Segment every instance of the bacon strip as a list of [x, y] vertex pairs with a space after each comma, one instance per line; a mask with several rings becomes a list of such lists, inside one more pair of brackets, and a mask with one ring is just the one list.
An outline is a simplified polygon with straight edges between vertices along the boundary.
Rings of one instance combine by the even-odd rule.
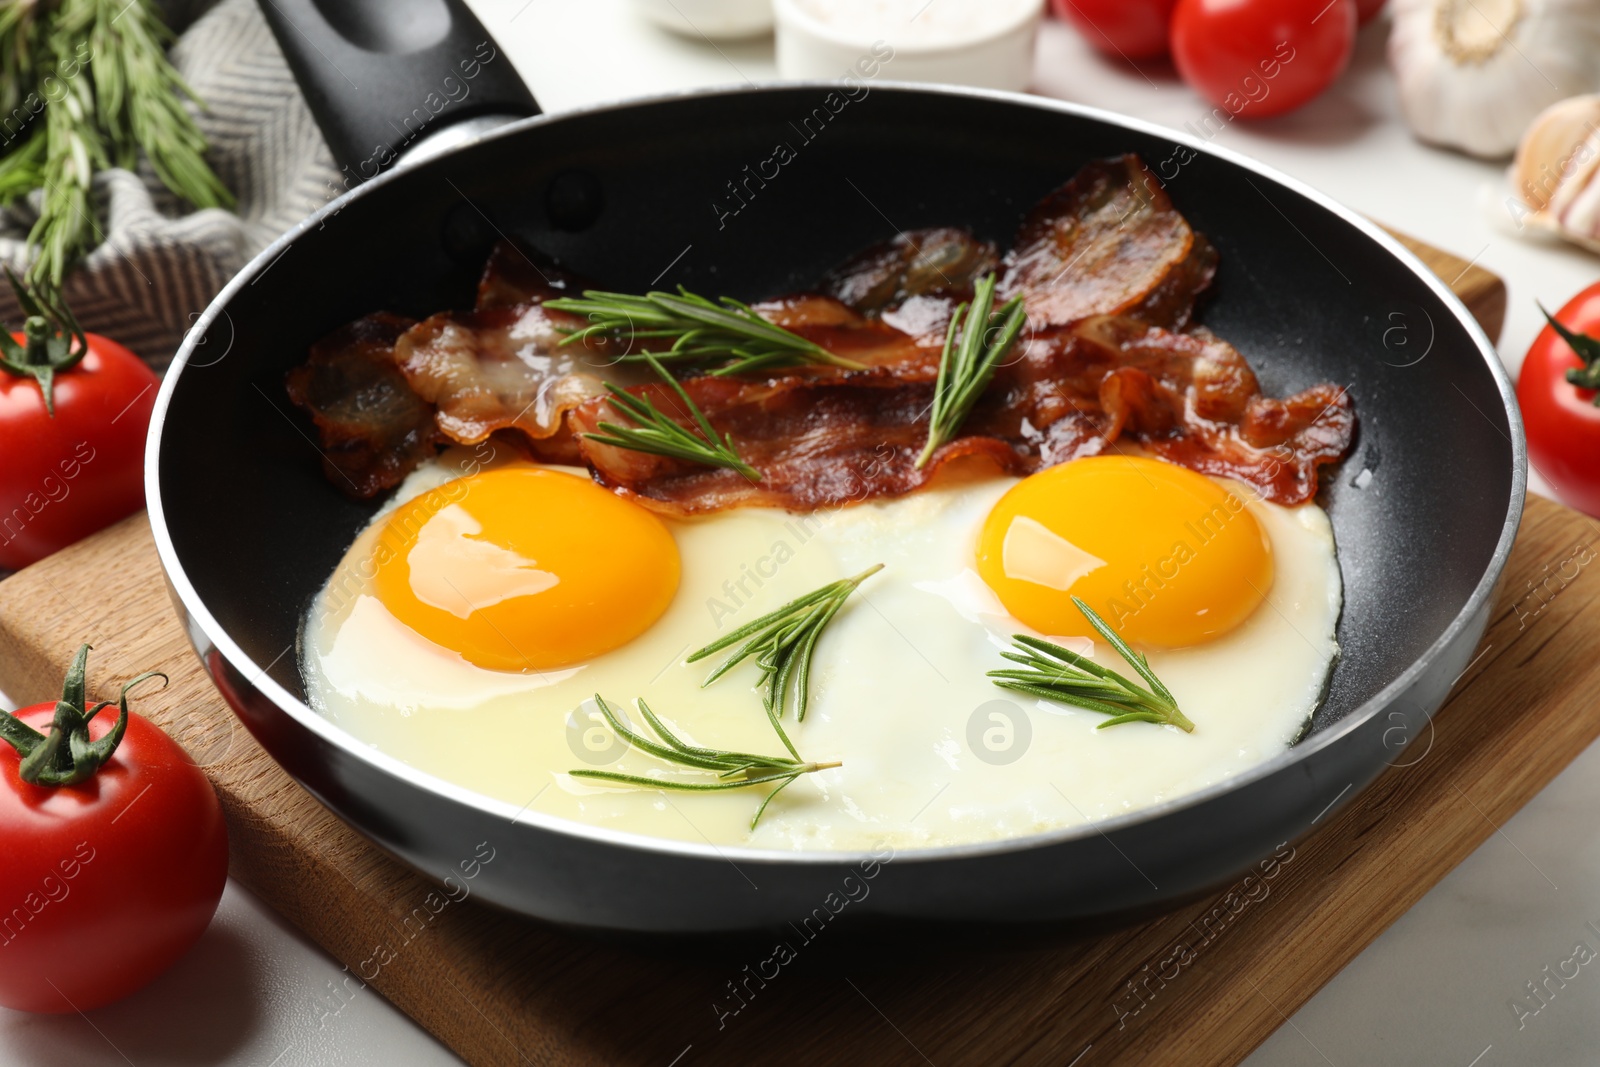
[[1151, 453], [1202, 473], [1234, 478], [1253, 486], [1266, 500], [1285, 505], [1305, 504], [1317, 494], [1319, 467], [1341, 458], [1354, 438], [1355, 414], [1347, 391], [1331, 384], [1319, 384], [1281, 400], [1262, 396], [1254, 374], [1238, 350], [1202, 328], [1182, 333], [1139, 325], [1126, 318], [1104, 318], [1082, 323], [1048, 372], [1071, 378], [1074, 363], [1089, 368], [1089, 376], [1078, 380], [1086, 387], [1099, 366], [1110, 368], [1094, 382], [1096, 404], [1105, 420], [1101, 431], [1110, 440], [1132, 440]]
[[1032, 329], [1063, 327], [1093, 316], [1130, 313], [1156, 325], [1179, 327], [1188, 322], [1197, 294], [1208, 285], [1215, 271], [1215, 250], [1190, 227], [1136, 155], [1093, 162], [1035, 206], [1024, 221], [1009, 255], [1000, 287], [1001, 297], [1023, 294]]
[[[1240, 478], [1281, 504], [1303, 503], [1316, 492], [1318, 466], [1342, 456], [1353, 436], [1354, 416], [1344, 390], [1323, 385], [1284, 400], [1266, 399], [1240, 353], [1191, 322], [1196, 302], [1215, 274], [1216, 251], [1186, 222], [1136, 156], [1093, 162], [1031, 210], [1003, 261], [992, 245], [959, 228], [913, 231], [865, 251], [827, 276], [823, 291], [754, 304], [759, 314], [867, 367], [862, 372], [810, 365], [745, 379], [692, 377], [684, 385], [718, 430], [731, 435], [763, 480], [596, 444], [576, 436], [615, 416], [603, 397], [606, 382], [644, 393], [670, 412], [676, 400], [604, 338], [560, 344], [582, 320], [543, 308], [544, 300], [584, 289], [582, 282], [506, 241], [496, 247], [484, 271], [473, 312], [438, 314], [397, 334], [395, 317], [370, 317], [323, 341], [291, 389], [318, 420], [331, 454], [348, 455], [358, 493], [374, 494], [398, 481], [434, 443], [419, 422], [426, 414], [442, 438], [473, 444], [496, 432], [515, 432], [536, 457], [587, 460], [597, 479], [668, 513], [695, 514], [754, 503], [805, 510], [912, 491], [956, 458], [981, 455], [1016, 475], [1128, 442], [1197, 470]], [[960, 438], [942, 447], [926, 470], [916, 471], [941, 348], [951, 314], [977, 277], [998, 268], [1001, 294], [1023, 296], [1031, 331], [972, 412]], [[387, 421], [342, 417], [331, 369], [345, 363], [380, 382]], [[395, 397], [396, 377], [372, 368], [386, 355], [413, 395], [411, 408]]]
[[476, 309], [532, 304], [560, 296], [574, 296], [592, 285], [547, 261], [543, 257], [508, 240], [500, 240], [493, 246], [478, 283]]
[[[886, 321], [865, 316], [833, 297], [820, 294], [802, 294], [750, 305], [761, 317], [822, 346], [832, 353], [872, 367], [883, 367], [906, 364], [930, 364], [936, 368], [943, 340], [944, 323], [939, 324], [937, 337], [919, 337], [909, 334]], [[802, 365], [785, 372], [797, 375], [830, 378], [840, 376], [841, 369], [827, 365]]]
[[603, 338], [593, 344], [561, 345], [567, 330], [582, 328], [581, 319], [531, 304], [492, 307], [473, 312], [436, 314], [416, 325], [395, 343], [394, 362], [415, 394], [435, 406], [439, 432], [458, 443], [475, 444], [497, 430], [514, 428], [535, 441], [557, 434], [565, 411], [604, 391], [603, 381], [635, 381], [606, 352]]
[[380, 311], [348, 324], [313, 345], [306, 363], [289, 371], [285, 383], [292, 402], [309, 412], [321, 437], [325, 473], [329, 480], [353, 496], [364, 499], [397, 485], [417, 465], [437, 451], [433, 407], [412, 391], [394, 364], [393, 349], [398, 338], [413, 325], [412, 320]]
[[616, 354], [604, 338], [589, 338], [583, 344], [561, 345], [568, 332], [587, 324], [579, 317], [543, 309], [544, 300], [580, 292], [587, 283], [505, 239], [495, 244], [479, 282], [475, 310], [435, 314], [415, 326], [395, 344], [395, 362], [414, 392], [435, 407], [439, 433], [458, 443], [475, 444], [498, 430], [515, 429], [535, 443], [562, 434], [565, 411], [604, 391], [605, 380], [625, 384], [644, 380], [616, 365]]
[[894, 238], [868, 248], [831, 271], [822, 283], [822, 291], [860, 313], [875, 315], [897, 308], [911, 299], [932, 296], [967, 296], [978, 279], [999, 268], [999, 253], [992, 242], [982, 241], [966, 229], [939, 227], [901, 233]]
[[[1005, 263], [1002, 293], [1023, 295], [1033, 333], [1011, 365], [1001, 369], [956, 439], [942, 447], [923, 471], [913, 465], [926, 436], [937, 354], [955, 297], [913, 270], [922, 246], [963, 249], [966, 265], [984, 262], [957, 231], [922, 231], [863, 253], [829, 278], [830, 291], [914, 339], [919, 354], [877, 362], [869, 372], [744, 383], [692, 378], [685, 387], [719, 432], [731, 434], [742, 456], [762, 473], [761, 480], [580, 440], [579, 447], [598, 480], [667, 513], [687, 515], [752, 504], [808, 510], [910, 492], [957, 458], [985, 456], [1007, 472], [1020, 475], [1128, 442], [1193, 469], [1244, 480], [1277, 504], [1302, 504], [1316, 494], [1318, 466], [1341, 456], [1353, 437], [1354, 415], [1344, 390], [1322, 385], [1282, 401], [1262, 397], [1255, 377], [1239, 352], [1204, 330], [1182, 332], [1215, 270], [1215, 249], [1191, 229], [1136, 156], [1092, 163], [1030, 212]], [[611, 412], [597, 399], [568, 416], [575, 433], [589, 432]], [[666, 412], [676, 410], [665, 389], [643, 388]]]
[[[1030, 341], [1017, 361], [1000, 371], [964, 426], [964, 434], [939, 449], [924, 470], [913, 466], [926, 437], [934, 381], [925, 368], [880, 368], [836, 378], [798, 377], [758, 383], [701, 377], [683, 384], [719, 434], [730, 434], [741, 456], [762, 474], [758, 483], [732, 472], [581, 440], [578, 445], [598, 480], [666, 514], [688, 515], [753, 504], [808, 511], [910, 492], [953, 460], [984, 455], [1005, 472], [1022, 475], [1127, 441], [1197, 471], [1241, 479], [1277, 504], [1301, 504], [1316, 494], [1316, 467], [1341, 455], [1350, 443], [1355, 419], [1345, 391], [1322, 385], [1280, 402], [1261, 397], [1255, 378], [1237, 351], [1210, 335], [1177, 333], [1125, 318], [1099, 318], [1070, 331]], [[600, 421], [616, 418], [605, 401], [595, 400], [573, 410], [569, 418], [576, 433], [593, 432]], [[649, 396], [664, 412], [683, 416], [664, 388], [652, 385], [633, 390]]]

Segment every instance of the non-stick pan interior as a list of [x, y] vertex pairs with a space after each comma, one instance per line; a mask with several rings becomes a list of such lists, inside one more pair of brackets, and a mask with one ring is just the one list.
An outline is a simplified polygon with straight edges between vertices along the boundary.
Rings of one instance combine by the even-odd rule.
[[812, 86], [677, 98], [539, 122], [377, 183], [242, 278], [181, 372], [161, 434], [159, 491], [177, 558], [208, 610], [242, 648], [290, 693], [303, 693], [292, 651], [301, 614], [375, 505], [351, 502], [323, 477], [311, 425], [285, 398], [283, 376], [315, 339], [355, 316], [381, 308], [417, 316], [469, 304], [486, 249], [501, 233], [525, 241], [611, 289], [686, 286], [702, 294], [755, 298], [809, 285], [841, 258], [900, 230], [939, 224], [964, 225], [1007, 245], [1024, 210], [1092, 158], [1137, 151], [1163, 180], [1179, 209], [1219, 247], [1222, 268], [1200, 319], [1245, 353], [1270, 396], [1328, 380], [1351, 387], [1360, 424], [1352, 458], [1323, 475], [1346, 589], [1338, 666], [1314, 729], [1336, 722], [1402, 672], [1438, 638], [1482, 579], [1506, 520], [1513, 484], [1512, 432], [1495, 379], [1467, 326], [1411, 269], [1346, 218], [1241, 164], [1097, 117], [980, 95], [877, 88], [862, 96]]

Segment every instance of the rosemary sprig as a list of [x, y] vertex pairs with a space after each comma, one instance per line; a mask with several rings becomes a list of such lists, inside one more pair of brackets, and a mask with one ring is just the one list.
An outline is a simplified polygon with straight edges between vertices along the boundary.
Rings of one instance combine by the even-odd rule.
[[762, 701], [770, 721], [792, 756], [799, 757], [779, 723], [786, 694], [792, 678], [796, 721], [803, 722], [807, 708], [810, 670], [815, 647], [822, 632], [861, 582], [884, 568], [880, 563], [857, 575], [831, 583], [802, 596], [732, 632], [691, 654], [686, 660], [691, 664], [737, 643], [744, 642], [708, 676], [702, 686], [709, 685], [752, 654], [761, 672], [761, 683], [766, 686]]
[[[0, 18], [0, 101], [13, 120], [31, 93], [44, 98], [43, 110], [20, 129], [7, 125], [6, 147], [0, 149], [0, 206], [42, 188], [41, 212], [27, 240], [36, 253], [26, 273], [31, 284], [58, 290], [68, 269], [102, 237], [90, 194], [94, 173], [112, 166], [133, 168], [142, 150], [164, 185], [199, 208], [232, 206], [232, 197], [204, 160], [206, 143], [185, 104], [199, 101], [164, 55], [170, 35], [151, 0], [38, 0], [4, 6]], [[61, 86], [59, 97], [44, 97], [45, 81]]]
[[761, 479], [760, 473], [740, 458], [730, 435], [720, 439], [704, 414], [674, 377], [648, 352], [643, 358], [676, 394], [703, 436], [697, 436], [663, 412], [650, 399], [632, 394], [608, 382], [609, 403], [614, 410], [629, 417], [637, 425], [628, 427], [609, 422], [598, 423], [602, 433], [584, 433], [584, 437], [611, 446], [670, 457], [707, 466], [733, 469], [753, 482]]
[[544, 306], [588, 317], [592, 325], [571, 332], [561, 344], [579, 343], [594, 335], [605, 335], [627, 343], [671, 339], [671, 346], [664, 352], [643, 351], [622, 357], [623, 361], [639, 361], [653, 356], [664, 362], [696, 364], [721, 360], [731, 361], [710, 372], [718, 376], [805, 363], [826, 364], [848, 369], [864, 369], [862, 364], [829, 353], [825, 348], [762, 318], [747, 305], [726, 296], [716, 303], [680, 287], [678, 295], [654, 290], [642, 296], [601, 291], [585, 291], [582, 298], [560, 298], [547, 301]]
[[0, 205], [8, 204], [36, 189], [42, 187], [47, 145], [47, 139], [43, 126], [38, 126], [18, 144], [0, 157]]
[[1012, 638], [1023, 651], [1001, 653], [1005, 659], [1024, 665], [1025, 669], [1006, 669], [987, 672], [997, 686], [1051, 700], [1062, 702], [1111, 716], [1096, 728], [1103, 728], [1134, 721], [1173, 725], [1192, 733], [1195, 725], [1180, 711], [1174, 697], [1149, 668], [1146, 657], [1130, 648], [1114, 630], [1080, 598], [1073, 596], [1073, 602], [1098, 633], [1119, 653], [1151, 688], [1147, 690], [1127, 678], [1065, 648], [1037, 638], [1021, 635]]
[[953, 438], [991, 379], [996, 368], [1014, 343], [1026, 319], [1021, 295], [1016, 296], [992, 313], [996, 276], [991, 273], [976, 283], [972, 304], [961, 304], [951, 317], [937, 375], [926, 446], [915, 463], [918, 470], [925, 466], [936, 449]]
[[233, 197], [203, 159], [207, 144], [185, 107], [185, 101], [199, 102], [194, 92], [166, 59], [165, 48], [173, 35], [159, 19], [155, 6], [142, 2], [129, 11], [125, 0], [93, 0], [94, 20], [90, 38], [94, 61], [89, 68], [93, 76], [97, 111], [120, 166], [132, 168], [141, 148], [162, 182], [175, 193], [199, 207], [232, 206]]
[[600, 711], [616, 734], [633, 747], [668, 763], [716, 773], [715, 778], [694, 780], [653, 777], [590, 769], [577, 769], [568, 772], [570, 776], [649, 788], [663, 788], [687, 791], [721, 791], [777, 782], [777, 786], [764, 799], [752, 817], [750, 825], [753, 830], [772, 799], [801, 775], [840, 766], [840, 762], [819, 763], [787, 758], [713, 749], [687, 744], [671, 732], [651, 710], [642, 698], [635, 701], [638, 710], [660, 741], [654, 741], [632, 730], [617, 716], [600, 695], [596, 694], [595, 699]]
[[[29, 3], [9, 3], [0, 6], [0, 41], [5, 45], [0, 50], [0, 114], [15, 120], [14, 112], [24, 103], [29, 92], [37, 87], [35, 68], [38, 32], [37, 5]], [[15, 131], [7, 127], [7, 134]]]

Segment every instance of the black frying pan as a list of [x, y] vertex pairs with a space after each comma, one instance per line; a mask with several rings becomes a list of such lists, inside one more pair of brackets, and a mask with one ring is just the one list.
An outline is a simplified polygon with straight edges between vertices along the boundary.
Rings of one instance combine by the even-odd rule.
[[[1127, 817], [1022, 839], [902, 854], [881, 868], [870, 895], [846, 914], [854, 921], [1073, 925], [1161, 907], [1217, 886], [1301, 834], [1403, 754], [1471, 657], [1520, 516], [1526, 479], [1523, 437], [1510, 386], [1487, 339], [1441, 282], [1367, 221], [1253, 162], [1146, 124], [1055, 102], [998, 93], [882, 85], [849, 104], [734, 216], [726, 217], [727, 183], [798, 135], [791, 123], [820, 105], [825, 85], [707, 91], [518, 122], [414, 166], [386, 169], [262, 253], [212, 303], [169, 371], [152, 423], [147, 493], [159, 550], [193, 641], [229, 702], [262, 745], [320, 800], [386, 849], [439, 879], [486, 839], [498, 852], [474, 885], [484, 898], [520, 912], [576, 926], [651, 932], [734, 931], [769, 926], [809, 913], [863, 857], [724, 849], [624, 835], [513, 810], [376, 754], [306, 708], [294, 653], [298, 625], [312, 597], [375, 507], [345, 499], [322, 475], [309, 424], [285, 400], [282, 376], [320, 335], [379, 307], [417, 316], [468, 303], [488, 246], [502, 233], [534, 245], [576, 271], [622, 291], [676, 285], [749, 299], [805, 286], [850, 253], [903, 229], [954, 222], [1006, 243], [1024, 210], [1093, 158], [1134, 151], [1153, 164], [1192, 155], [1166, 182], [1179, 209], [1220, 248], [1221, 269], [1203, 320], [1244, 351], [1273, 396], [1327, 380], [1350, 385], [1361, 425], [1353, 458], [1323, 475], [1346, 588], [1339, 661], [1309, 734], [1291, 751], [1227, 783]], [[382, 132], [488, 37], [452, 3], [263, 2], [342, 162], [353, 167], [405, 135]], [[471, 93], [432, 122], [535, 110], [502, 56], [480, 71]], [[346, 81], [362, 87], [352, 111]]]

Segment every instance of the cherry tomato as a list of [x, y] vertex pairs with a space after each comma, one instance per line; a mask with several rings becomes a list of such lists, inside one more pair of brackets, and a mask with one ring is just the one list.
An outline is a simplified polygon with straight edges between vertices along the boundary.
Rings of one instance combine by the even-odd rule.
[[1345, 68], [1353, 50], [1358, 12], [1353, 0], [1178, 0], [1171, 23], [1171, 48], [1177, 70], [1190, 86], [1232, 117], [1260, 118], [1281, 114], [1303, 105], [1326, 89]]
[[[143, 508], [143, 447], [160, 379], [125, 346], [90, 332], [81, 358], [51, 375], [52, 404], [47, 407], [44, 382], [12, 366], [20, 360], [14, 350], [0, 361], [0, 481], [0, 569], [19, 569]], [[41, 319], [39, 326], [68, 346], [70, 338]], [[31, 338], [20, 332], [9, 336], [26, 351]]]
[[1364, 26], [1374, 18], [1385, 6], [1386, 0], [1356, 0], [1358, 20], [1358, 24]]
[[1089, 43], [1102, 52], [1131, 60], [1161, 57], [1167, 54], [1171, 14], [1177, 0], [1052, 0], [1052, 6], [1058, 17], [1073, 24]]
[[[1564, 502], [1592, 516], [1600, 516], [1600, 407], [1595, 407], [1596, 389], [1578, 387], [1568, 380], [1569, 370], [1581, 374], [1590, 368], [1583, 357], [1548, 324], [1532, 342], [1518, 375], [1517, 394], [1525, 425], [1530, 461], [1535, 470], [1550, 483]], [[1600, 282], [1575, 295], [1555, 316], [1556, 321], [1578, 336], [1580, 348], [1589, 338], [1600, 338]]]
[[[0, 1006], [35, 1012], [87, 1011], [119, 999], [148, 984], [188, 950], [208, 925], [223, 891], [227, 866], [226, 830], [218, 801], [208, 781], [181, 748], [150, 722], [126, 711], [126, 687], [121, 701], [87, 721], [87, 741], [98, 742], [112, 733], [125, 714], [125, 731], [109, 756], [80, 781], [59, 785], [24, 780], [22, 754], [0, 743], [0, 954]], [[60, 727], [60, 711], [54, 702], [25, 707], [6, 723], [6, 740], [18, 733], [17, 721], [40, 732]], [[84, 647], [76, 663], [80, 720]]]

